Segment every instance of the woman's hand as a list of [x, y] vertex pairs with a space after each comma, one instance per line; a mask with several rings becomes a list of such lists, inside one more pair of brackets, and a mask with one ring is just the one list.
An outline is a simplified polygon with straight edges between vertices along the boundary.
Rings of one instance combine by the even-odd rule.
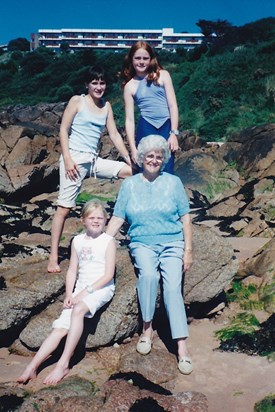
[[191, 269], [193, 263], [192, 250], [188, 250], [188, 249], [184, 251], [183, 263], [184, 271], [189, 271], [187, 270]]

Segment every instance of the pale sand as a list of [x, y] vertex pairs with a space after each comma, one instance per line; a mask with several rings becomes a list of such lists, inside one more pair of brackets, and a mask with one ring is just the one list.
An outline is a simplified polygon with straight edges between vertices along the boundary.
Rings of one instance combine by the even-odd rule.
[[[265, 358], [257, 356], [249, 356], [244, 354], [214, 351], [220, 343], [214, 338], [214, 331], [222, 327], [207, 319], [192, 322], [189, 328], [190, 333], [189, 346], [193, 361], [194, 369], [191, 375], [185, 376], [178, 372], [173, 392], [195, 391], [204, 393], [208, 399], [209, 407], [209, 412], [252, 412], [255, 403], [271, 393], [275, 393], [274, 381], [275, 371], [275, 363], [271, 363]], [[8, 353], [8, 349], [2, 348], [0, 352], [0, 383], [6, 382], [9, 386], [18, 385], [14, 382], [29, 362], [30, 358]], [[96, 381], [99, 386], [108, 379], [108, 372], [95, 356], [87, 353], [85, 358], [72, 369], [67, 376], [78, 375], [89, 380]], [[44, 387], [43, 380], [55, 365], [51, 365], [38, 374], [37, 378], [23, 387], [29, 390], [37, 390]], [[157, 337], [154, 341], [154, 346], [165, 347]]]

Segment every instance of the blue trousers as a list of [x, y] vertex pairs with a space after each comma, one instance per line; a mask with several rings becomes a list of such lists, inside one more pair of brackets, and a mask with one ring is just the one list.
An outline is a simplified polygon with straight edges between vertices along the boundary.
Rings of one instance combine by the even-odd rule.
[[[157, 128], [149, 123], [144, 118], [140, 117], [137, 127], [136, 136], [136, 146], [138, 146], [138, 144], [142, 138], [152, 134], [155, 135], [159, 135], [163, 137], [167, 140], [168, 140], [170, 131], [171, 129], [171, 122], [169, 118], [160, 128]], [[174, 154], [172, 153], [170, 158], [166, 165], [165, 166], [164, 171], [171, 174], [174, 174]]]
[[171, 333], [173, 339], [181, 338], [189, 336], [185, 309], [182, 293], [182, 262], [184, 241], [177, 241], [164, 244], [156, 245], [147, 245], [139, 243], [130, 243], [130, 251], [138, 271], [137, 290], [143, 321], [147, 322], [152, 321], [154, 315], [158, 291], [159, 282], [161, 276], [163, 283], [163, 293], [164, 303], [170, 325]]

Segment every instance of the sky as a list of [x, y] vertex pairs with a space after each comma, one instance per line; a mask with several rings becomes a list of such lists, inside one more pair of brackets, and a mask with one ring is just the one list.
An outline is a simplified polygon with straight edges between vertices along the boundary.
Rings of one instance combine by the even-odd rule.
[[140, 0], [136, 3], [132, 0], [47, 0], [43, 1], [17, 0], [0, 0], [0, 45], [6, 44], [11, 40], [21, 37], [30, 40], [30, 33], [38, 33], [39, 29], [81, 28], [86, 29], [152, 29], [173, 28], [175, 33], [182, 32], [198, 33], [201, 29], [195, 24], [201, 19], [215, 21], [219, 19], [227, 21], [237, 27], [267, 17], [275, 17], [275, 0], [162, 0]]

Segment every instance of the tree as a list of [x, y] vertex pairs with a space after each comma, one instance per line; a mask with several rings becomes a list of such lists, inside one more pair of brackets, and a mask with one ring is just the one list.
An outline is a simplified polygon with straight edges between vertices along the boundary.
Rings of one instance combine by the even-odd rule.
[[61, 42], [60, 47], [60, 51], [64, 53], [69, 53], [70, 51], [70, 46], [68, 42]]
[[30, 51], [30, 42], [25, 38], [18, 38], [11, 40], [8, 44], [8, 51], [17, 51], [15, 50], [24, 51]]
[[222, 38], [226, 34], [233, 28], [232, 24], [225, 20], [221, 20], [219, 19], [215, 21], [204, 20], [200, 20], [195, 24], [200, 28], [203, 35], [207, 38], [211, 37], [218, 38]]
[[30, 52], [25, 55], [21, 62], [21, 65], [23, 72], [29, 75], [33, 75], [41, 72], [45, 70], [45, 69], [51, 62], [48, 55], [42, 50], [38, 49], [33, 52]]

